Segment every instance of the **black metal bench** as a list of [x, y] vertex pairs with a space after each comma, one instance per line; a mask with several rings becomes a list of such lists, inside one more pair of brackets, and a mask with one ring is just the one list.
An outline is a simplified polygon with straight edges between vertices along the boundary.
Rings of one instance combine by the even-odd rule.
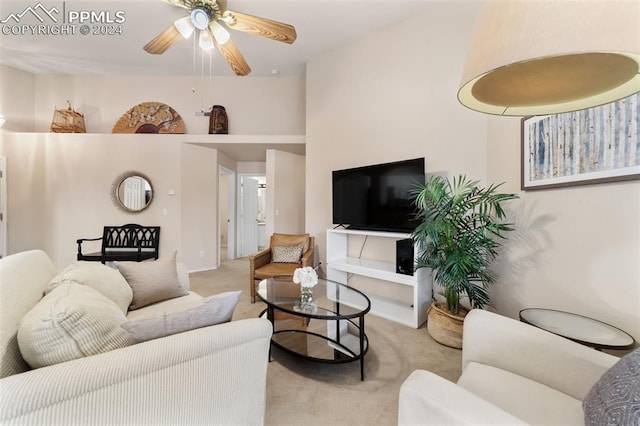
[[[77, 260], [86, 261], [99, 261], [103, 263], [110, 261], [142, 261], [152, 259], [158, 259], [159, 255], [159, 246], [160, 226], [143, 226], [136, 224], [128, 224], [120, 226], [105, 226], [103, 230], [103, 237], [89, 239], [83, 238], [77, 240], [78, 251], [77, 254]], [[84, 254], [82, 251], [82, 243], [86, 241], [101, 241], [102, 246], [100, 252], [88, 253]]]

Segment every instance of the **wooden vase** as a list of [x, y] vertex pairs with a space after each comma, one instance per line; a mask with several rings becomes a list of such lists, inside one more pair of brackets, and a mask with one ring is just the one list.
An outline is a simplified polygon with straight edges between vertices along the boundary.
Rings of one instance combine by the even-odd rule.
[[452, 315], [446, 308], [446, 303], [437, 303], [433, 302], [429, 308], [428, 312], [427, 329], [432, 338], [443, 345], [459, 349], [462, 348], [462, 340], [464, 319], [468, 312], [466, 308], [460, 307], [460, 315]]
[[211, 111], [209, 125], [209, 134], [228, 134], [228, 119], [226, 111], [224, 106], [218, 105], [214, 105]]

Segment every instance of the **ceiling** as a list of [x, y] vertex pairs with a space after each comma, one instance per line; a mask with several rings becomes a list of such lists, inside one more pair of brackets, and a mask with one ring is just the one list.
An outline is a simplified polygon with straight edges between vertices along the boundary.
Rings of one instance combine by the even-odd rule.
[[[178, 42], [163, 55], [152, 55], [143, 51], [142, 46], [187, 13], [182, 9], [158, 0], [113, 1], [83, 0], [50, 1], [46, 0], [16, 1], [2, 0], [0, 7], [0, 21], [6, 20], [13, 14], [22, 14], [29, 5], [35, 8], [41, 4], [57, 21], [40, 13], [44, 19], [41, 24], [32, 13], [23, 14], [18, 21], [10, 19], [4, 23], [0, 36], [0, 64], [37, 74], [160, 75], [189, 75], [205, 73], [220, 76], [234, 75], [222, 58], [214, 51], [213, 58], [203, 57], [200, 49], [194, 49], [193, 37]], [[232, 38], [252, 68], [251, 76], [304, 75], [307, 61], [367, 35], [400, 22], [426, 10], [435, 0], [228, 0], [228, 9], [263, 17], [293, 25], [299, 38], [291, 45], [232, 30]], [[85, 36], [80, 33], [81, 23], [69, 22], [70, 12], [90, 11], [112, 20], [123, 17], [125, 21], [120, 24], [88, 24], [91, 32]], [[24, 24], [39, 25], [49, 32], [75, 25], [74, 34], [34, 35], [28, 29], [26, 34], [5, 34], [11, 31], [18, 31]], [[92, 31], [122, 30], [122, 34], [100, 35]], [[54, 6], [58, 12], [51, 12]]]

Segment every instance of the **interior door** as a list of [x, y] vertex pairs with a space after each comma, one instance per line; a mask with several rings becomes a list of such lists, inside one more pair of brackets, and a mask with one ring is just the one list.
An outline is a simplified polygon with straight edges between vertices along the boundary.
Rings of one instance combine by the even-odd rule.
[[128, 177], [124, 182], [124, 204], [129, 208], [134, 210], [138, 210], [143, 208], [146, 204], [145, 195], [145, 191], [144, 182], [142, 178], [136, 177]]
[[227, 184], [228, 185], [227, 192], [227, 205], [228, 209], [227, 220], [227, 259], [231, 260], [235, 258], [236, 248], [235, 250], [236, 240], [235, 196], [236, 186], [235, 182], [236, 180], [236, 173], [232, 173], [228, 175]]
[[258, 251], [258, 180], [247, 177], [242, 177], [241, 184], [241, 208], [242, 240], [240, 257], [248, 256]]

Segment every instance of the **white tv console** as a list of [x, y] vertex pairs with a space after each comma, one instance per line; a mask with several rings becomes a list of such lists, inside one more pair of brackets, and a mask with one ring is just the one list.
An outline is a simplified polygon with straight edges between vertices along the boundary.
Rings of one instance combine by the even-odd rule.
[[[396, 240], [410, 238], [410, 234], [390, 232], [366, 231], [343, 229], [327, 229], [327, 264], [326, 269], [327, 279], [344, 284], [348, 284], [348, 274], [353, 274], [385, 281], [388, 286], [407, 286], [412, 287], [413, 300], [409, 303], [404, 303], [368, 293], [361, 285], [359, 289], [365, 293], [371, 301], [371, 313], [378, 316], [412, 327], [418, 328], [426, 321], [428, 308], [432, 299], [432, 284], [430, 270], [425, 268], [420, 268], [411, 275], [397, 274], [395, 263], [383, 262], [348, 256], [348, 242], [349, 236], [357, 235], [376, 238], [384, 238]], [[417, 249], [413, 249], [416, 254]]]

